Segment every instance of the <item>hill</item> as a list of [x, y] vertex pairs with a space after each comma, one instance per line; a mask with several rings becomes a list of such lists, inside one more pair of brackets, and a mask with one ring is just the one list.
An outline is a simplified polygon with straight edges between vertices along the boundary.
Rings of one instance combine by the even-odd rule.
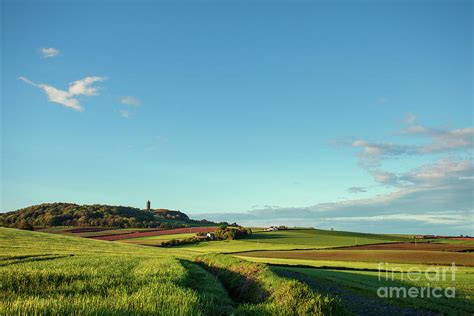
[[153, 228], [162, 227], [167, 229], [191, 226], [198, 224], [205, 225], [217, 225], [215, 223], [204, 220], [200, 221], [192, 220], [185, 214], [179, 211], [175, 211], [162, 209], [148, 211], [128, 206], [115, 206], [95, 204], [93, 205], [81, 205], [70, 203], [45, 203], [38, 205], [30, 206], [16, 211], [0, 214], [0, 226], [30, 229], [34, 226], [46, 227], [57, 226], [105, 227], [126, 228]]

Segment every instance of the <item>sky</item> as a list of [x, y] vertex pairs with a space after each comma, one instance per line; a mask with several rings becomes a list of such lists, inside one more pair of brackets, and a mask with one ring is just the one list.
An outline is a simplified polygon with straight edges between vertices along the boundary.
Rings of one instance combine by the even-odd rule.
[[125, 205], [143, 208], [148, 199], [155, 208], [178, 209], [197, 219], [236, 221], [245, 225], [267, 225], [278, 224], [372, 232], [447, 234], [474, 234], [473, 187], [473, 2], [467, 1], [91, 1], [2, 0], [1, 5], [1, 73], [1, 212], [47, 202]]

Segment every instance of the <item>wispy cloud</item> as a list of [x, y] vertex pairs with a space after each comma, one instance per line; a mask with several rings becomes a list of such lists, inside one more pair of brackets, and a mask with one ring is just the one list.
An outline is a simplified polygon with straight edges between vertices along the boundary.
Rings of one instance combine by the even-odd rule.
[[120, 102], [127, 105], [134, 106], [139, 106], [141, 103], [139, 99], [133, 96], [124, 96], [120, 98]]
[[372, 142], [362, 139], [356, 140], [351, 143], [352, 147], [360, 149], [358, 154], [362, 164], [369, 168], [377, 166], [380, 160], [399, 156], [424, 155], [449, 153], [472, 149], [474, 145], [474, 127], [470, 127], [450, 130], [446, 129], [426, 127], [418, 123], [416, 117], [412, 114], [407, 114], [405, 121], [406, 127], [401, 130], [401, 134], [407, 136], [419, 136], [427, 139], [429, 143], [418, 145], [409, 145], [388, 143]]
[[60, 54], [60, 50], [59, 50], [55, 48], [42, 48], [41, 47], [40, 52], [44, 58], [51, 58], [56, 56]]
[[120, 116], [124, 118], [128, 118], [130, 117], [130, 113], [128, 111], [124, 110], [119, 110], [119, 112]]
[[348, 188], [348, 190], [350, 193], [363, 193], [368, 191], [365, 188], [361, 187], [352, 187]]
[[105, 77], [92, 76], [79, 80], [70, 83], [67, 91], [58, 89], [52, 86], [41, 83], [35, 83], [25, 77], [21, 76], [19, 79], [33, 86], [41, 89], [45, 92], [47, 96], [49, 101], [71, 108], [77, 111], [82, 111], [84, 110], [80, 103], [79, 99], [77, 97], [82, 95], [87, 96], [92, 96], [98, 94], [98, 89], [90, 85], [105, 80]]

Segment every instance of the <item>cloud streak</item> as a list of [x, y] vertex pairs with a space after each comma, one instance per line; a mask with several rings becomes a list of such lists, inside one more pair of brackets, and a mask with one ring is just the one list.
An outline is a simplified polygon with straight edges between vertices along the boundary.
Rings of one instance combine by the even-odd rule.
[[390, 143], [382, 143], [372, 142], [361, 139], [353, 141], [351, 146], [360, 150], [358, 154], [362, 164], [368, 167], [373, 167], [377, 166], [380, 160], [399, 156], [422, 155], [449, 153], [472, 149], [474, 145], [474, 127], [470, 127], [450, 130], [438, 128], [430, 128], [422, 125], [417, 122], [417, 118], [412, 114], [408, 114], [405, 120], [406, 128], [402, 129], [401, 134], [408, 136], [420, 136], [428, 139], [429, 143], [418, 145], [402, 145]]
[[41, 47], [40, 52], [44, 58], [51, 58], [56, 56], [60, 54], [60, 50], [59, 50], [55, 48], [42, 48]]
[[93, 96], [98, 94], [98, 90], [96, 87], [92, 87], [93, 84], [97, 82], [104, 81], [106, 78], [103, 77], [93, 76], [86, 77], [80, 80], [75, 81], [69, 84], [68, 90], [62, 90], [46, 84], [40, 83], [35, 83], [25, 77], [21, 76], [19, 79], [32, 86], [39, 88], [44, 91], [47, 96], [49, 101], [55, 103], [59, 104], [77, 111], [83, 111], [84, 109], [80, 103], [78, 97], [82, 95], [87, 96]]
[[139, 99], [133, 96], [124, 96], [120, 98], [120, 102], [127, 105], [134, 106], [139, 106], [141, 103]]

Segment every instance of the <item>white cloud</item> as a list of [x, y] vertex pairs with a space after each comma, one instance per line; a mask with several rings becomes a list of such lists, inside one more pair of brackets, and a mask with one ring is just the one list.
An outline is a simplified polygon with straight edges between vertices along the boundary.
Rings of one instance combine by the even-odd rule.
[[451, 153], [474, 149], [474, 127], [470, 127], [450, 130], [439, 128], [432, 128], [421, 125], [417, 123], [417, 119], [413, 114], [408, 114], [405, 120], [407, 127], [402, 130], [402, 135], [409, 136], [418, 136], [427, 138], [429, 142], [424, 144], [414, 145], [410, 145], [387, 143], [378, 143], [360, 139], [352, 142], [351, 146], [360, 149], [358, 154], [362, 164], [368, 168], [374, 168], [379, 164], [380, 160], [399, 156], [418, 155], [425, 155]]
[[54, 102], [73, 109], [77, 111], [83, 111], [83, 107], [81, 105], [79, 100], [76, 96], [84, 95], [89, 96], [97, 95], [98, 93], [97, 88], [89, 86], [96, 82], [105, 80], [105, 77], [99, 77], [95, 76], [89, 77], [79, 80], [70, 83], [67, 91], [61, 90], [49, 85], [35, 83], [25, 77], [20, 76], [19, 79], [31, 85], [39, 88], [43, 90], [46, 94], [50, 102]]
[[124, 110], [120, 110], [119, 112], [121, 117], [125, 118], [129, 118], [130, 117], [130, 113], [128, 111]]
[[135, 97], [131, 96], [124, 96], [120, 98], [120, 102], [127, 105], [134, 106], [139, 106], [141, 103], [139, 99]]
[[69, 84], [68, 92], [72, 95], [82, 95], [91, 96], [96, 95], [98, 94], [97, 89], [97, 88], [89, 86], [93, 84], [93, 83], [105, 80], [105, 77], [91, 76], [90, 77], [86, 77], [83, 79], [75, 81]]
[[49, 58], [54, 57], [60, 54], [60, 51], [58, 49], [54, 48], [41, 48], [40, 51], [43, 57], [45, 58]]

